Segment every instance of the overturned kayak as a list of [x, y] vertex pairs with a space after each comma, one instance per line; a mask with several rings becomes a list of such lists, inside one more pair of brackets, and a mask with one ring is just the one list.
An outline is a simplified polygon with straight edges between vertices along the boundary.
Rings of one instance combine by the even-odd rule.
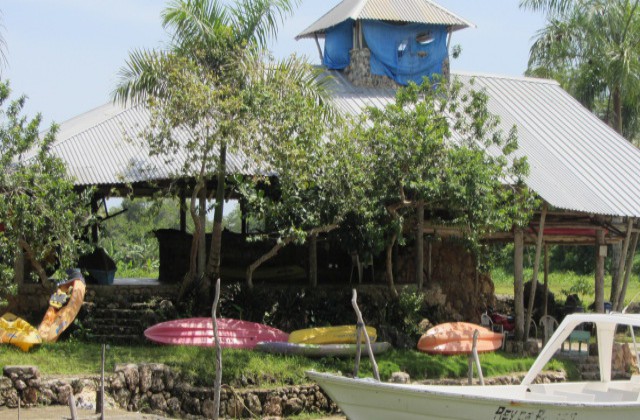
[[[145, 337], [152, 341], [163, 344], [215, 347], [212, 318], [188, 318], [163, 322], [150, 327], [144, 331]], [[220, 344], [221, 348], [253, 349], [260, 341], [284, 341], [288, 340], [288, 334], [278, 329], [259, 323], [227, 318], [221, 318], [217, 320]]]
[[36, 328], [23, 319], [18, 317], [12, 313], [6, 312], [0, 319], [0, 343], [7, 343], [16, 346], [27, 353], [33, 345], [42, 344], [42, 339]]
[[79, 312], [83, 304], [86, 288], [84, 279], [79, 272], [74, 272], [74, 278], [59, 285], [55, 293], [51, 296], [50, 305], [45, 314], [41, 323], [37, 329], [44, 342], [56, 342], [61, 334], [72, 324]]
[[[289, 343], [306, 344], [354, 344], [357, 342], [356, 335], [356, 325], [346, 325], [342, 326], [321, 327], [298, 330], [292, 332], [289, 336]], [[372, 342], [376, 340], [377, 332], [375, 328], [367, 326], [366, 330]], [[361, 342], [365, 342], [364, 333]]]
[[437, 325], [426, 332], [420, 339], [417, 346], [418, 350], [428, 353], [435, 354], [453, 355], [460, 354], [468, 354], [472, 352], [474, 331], [478, 331], [477, 349], [478, 353], [494, 351], [501, 348], [504, 337], [503, 335], [489, 330], [479, 325], [463, 322], [451, 322]]

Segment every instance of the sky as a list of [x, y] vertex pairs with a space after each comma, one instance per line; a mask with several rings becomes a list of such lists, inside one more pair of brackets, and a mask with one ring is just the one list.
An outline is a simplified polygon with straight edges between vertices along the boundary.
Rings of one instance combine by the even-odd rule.
[[[118, 72], [123, 67], [130, 52], [136, 49], [164, 48], [170, 36], [162, 28], [160, 14], [169, 1], [161, 0], [0, 0], [1, 33], [5, 41], [7, 64], [0, 71], [0, 78], [10, 81], [14, 95], [25, 94], [28, 98], [25, 112], [31, 116], [38, 112], [42, 113], [45, 124], [60, 123], [110, 101], [112, 92], [118, 80]], [[523, 74], [527, 66], [528, 53], [536, 32], [544, 26], [544, 19], [542, 15], [518, 8], [519, 0], [434, 0], [455, 14], [474, 23], [477, 27], [455, 32], [451, 43], [462, 47], [462, 56], [451, 64], [452, 70], [519, 76]], [[293, 53], [307, 56], [312, 63], [320, 63], [314, 40], [295, 41], [294, 37], [336, 5], [341, 0], [302, 0], [298, 9], [285, 21], [271, 47], [275, 56], [281, 58]]]

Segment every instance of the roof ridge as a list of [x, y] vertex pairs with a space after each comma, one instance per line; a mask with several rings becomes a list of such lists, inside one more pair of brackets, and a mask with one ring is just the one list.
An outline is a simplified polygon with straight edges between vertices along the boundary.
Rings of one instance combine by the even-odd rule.
[[498, 79], [517, 81], [529, 82], [534, 83], [554, 85], [560, 86], [559, 82], [553, 79], [540, 78], [527, 76], [520, 76], [506, 75], [494, 73], [479, 72], [463, 71], [455, 70], [457, 71], [451, 71], [451, 76], [459, 76], [478, 77]]
[[444, 12], [451, 15], [457, 19], [458, 19], [464, 22], [471, 28], [477, 28], [477, 26], [472, 22], [464, 18], [453, 12], [441, 5], [432, 0], [423, 0], [425, 1], [433, 5], [433, 6], [438, 8]]

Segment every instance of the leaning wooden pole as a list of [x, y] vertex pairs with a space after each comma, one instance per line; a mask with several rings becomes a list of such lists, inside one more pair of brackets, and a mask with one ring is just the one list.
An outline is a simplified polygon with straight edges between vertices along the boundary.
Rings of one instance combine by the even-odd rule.
[[523, 229], [517, 228], [514, 233], [514, 300], [516, 323], [516, 340], [523, 340], [524, 336], [524, 278], [523, 274], [524, 258], [523, 247], [524, 249], [523, 238]]
[[[628, 251], [631, 238], [633, 223], [633, 218], [628, 218], [627, 224], [627, 228], [622, 250], [618, 262], [618, 270], [616, 273], [615, 279], [612, 279], [612, 288], [611, 295], [612, 307], [615, 311], [618, 306], [621, 291], [622, 287], [622, 278], [624, 274], [625, 270], [626, 257]], [[615, 261], [612, 263], [616, 263]]]
[[216, 354], [216, 372], [214, 388], [214, 396], [213, 419], [216, 420], [219, 418], [222, 377], [222, 350], [220, 345], [220, 341], [217, 322], [217, 310], [220, 294], [220, 280], [218, 277], [216, 284], [214, 301], [212, 307], [212, 321]]
[[538, 280], [539, 267], [541, 254], [543, 243], [544, 232], [547, 210], [547, 204], [545, 203], [542, 210], [538, 232], [536, 246], [533, 273], [533, 277], [531, 283], [529, 299], [526, 317], [525, 334], [525, 338], [529, 339], [529, 331], [531, 326], [534, 304], [536, 291]]
[[380, 377], [378, 367], [373, 352], [370, 338], [365, 326], [362, 315], [358, 307], [357, 302], [357, 293], [356, 289], [353, 289], [352, 301], [352, 305], [356, 313], [358, 326], [360, 327], [364, 335], [367, 347], [368, 354], [372, 365], [373, 371], [374, 376], [377, 381], [380, 381]]
[[613, 309], [619, 312], [624, 308], [624, 303], [629, 282], [631, 273], [633, 269], [634, 262], [634, 258], [637, 248], [640, 233], [635, 232], [633, 235], [632, 244], [628, 254], [627, 259], [624, 278], [620, 291], [617, 308]]

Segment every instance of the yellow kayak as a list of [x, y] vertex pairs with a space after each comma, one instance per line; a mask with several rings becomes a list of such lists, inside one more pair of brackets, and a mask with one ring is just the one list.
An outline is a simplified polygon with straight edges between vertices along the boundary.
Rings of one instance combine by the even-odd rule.
[[[288, 342], [292, 343], [305, 344], [356, 344], [356, 325], [346, 325], [344, 326], [321, 327], [297, 330], [290, 333]], [[375, 328], [367, 326], [366, 329], [372, 342], [376, 340], [377, 332]], [[366, 341], [363, 334], [362, 342]]]
[[24, 320], [9, 312], [6, 312], [0, 319], [0, 342], [14, 345], [18, 347], [23, 351], [27, 352], [32, 346], [43, 343], [41, 337], [36, 328]]

